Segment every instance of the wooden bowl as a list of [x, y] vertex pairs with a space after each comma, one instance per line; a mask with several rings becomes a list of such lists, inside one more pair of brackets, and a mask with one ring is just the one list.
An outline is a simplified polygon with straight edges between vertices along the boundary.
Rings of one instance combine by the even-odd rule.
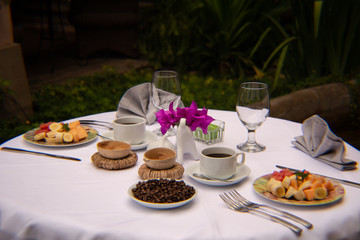
[[130, 154], [131, 145], [127, 143], [119, 141], [102, 141], [97, 144], [97, 148], [100, 155], [106, 158], [111, 159], [118, 159], [126, 157]]
[[176, 161], [176, 153], [174, 150], [167, 148], [159, 147], [161, 148], [154, 148], [145, 152], [143, 158], [143, 159], [145, 163], [149, 168], [158, 170], [169, 169], [173, 167], [175, 165]]

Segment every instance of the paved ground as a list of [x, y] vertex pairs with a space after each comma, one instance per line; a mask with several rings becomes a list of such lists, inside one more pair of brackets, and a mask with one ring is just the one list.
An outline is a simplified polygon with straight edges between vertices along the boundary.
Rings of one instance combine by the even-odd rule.
[[53, 37], [51, 41], [50, 32], [47, 17], [41, 18], [41, 6], [34, 4], [28, 4], [25, 8], [30, 10], [13, 14], [14, 20], [14, 39], [16, 43], [21, 43], [27, 75], [30, 85], [33, 88], [45, 82], [61, 82], [73, 77], [85, 75], [100, 71], [104, 65], [110, 65], [116, 68], [120, 72], [124, 72], [130, 69], [145, 66], [148, 62], [138, 59], [134, 59], [118, 54], [99, 54], [90, 58], [86, 61], [77, 59], [75, 55], [75, 29], [69, 22], [67, 17], [69, 9], [69, 5], [64, 2], [61, 7], [61, 15], [58, 9], [58, 5], [53, 5], [53, 26]]
[[39, 40], [33, 39], [25, 43], [28, 45], [23, 45], [24, 61], [29, 82], [32, 88], [36, 87], [38, 84], [55, 82], [63, 82], [70, 78], [79, 76], [88, 75], [92, 73], [101, 71], [102, 67], [105, 65], [115, 67], [120, 72], [125, 72], [131, 69], [143, 67], [147, 65], [147, 61], [139, 59], [130, 58], [119, 54], [100, 54], [91, 57], [86, 60], [80, 60], [75, 56], [74, 45], [74, 35], [68, 32], [67, 39], [59, 40], [52, 42], [43, 39], [40, 48], [39, 45]]

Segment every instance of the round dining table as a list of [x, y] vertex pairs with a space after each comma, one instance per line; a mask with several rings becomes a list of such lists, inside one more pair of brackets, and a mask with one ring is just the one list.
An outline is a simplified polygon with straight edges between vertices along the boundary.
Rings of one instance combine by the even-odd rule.
[[[134, 150], [139, 159], [133, 167], [119, 170], [109, 170], [96, 167], [92, 161], [92, 157], [97, 151], [97, 143], [104, 140], [98, 136], [92, 141], [85, 144], [65, 147], [40, 146], [25, 140], [22, 135], [3, 143], [0, 147], [10, 147], [74, 157], [82, 161], [74, 161], [30, 154], [0, 151], [0, 239], [39, 240], [82, 240], [149, 239], [360, 239], [360, 188], [342, 184], [345, 192], [340, 200], [322, 205], [309, 206], [285, 204], [267, 199], [256, 192], [253, 186], [254, 181], [260, 177], [279, 170], [276, 165], [299, 169], [305, 169], [311, 172], [360, 183], [360, 170], [341, 171], [311, 157], [298, 149], [291, 143], [296, 136], [302, 135], [301, 123], [269, 117], [256, 131], [256, 140], [266, 146], [266, 150], [258, 153], [246, 153], [245, 165], [249, 170], [245, 177], [236, 183], [221, 185], [215, 185], [195, 180], [189, 176], [189, 169], [200, 162], [189, 154], [184, 154], [183, 165], [185, 171], [181, 179], [188, 185], [193, 186], [196, 190], [196, 196], [187, 204], [173, 209], [155, 209], [140, 204], [132, 199], [127, 192], [130, 187], [142, 180], [137, 172], [143, 163], [143, 156], [147, 146]], [[259, 215], [231, 210], [218, 195], [234, 190], [251, 201], [272, 206], [291, 213], [312, 223], [313, 227], [309, 229], [295, 222], [302, 230], [300, 237], [284, 226]], [[218, 120], [226, 122], [222, 141], [211, 145], [196, 141], [196, 145], [198, 152], [205, 148], [213, 146], [225, 146], [238, 151], [236, 145], [247, 140], [247, 131], [234, 111], [209, 110], [208, 114]], [[95, 120], [111, 122], [116, 118], [116, 112], [106, 112], [63, 121], [86, 120]], [[346, 158], [359, 161], [360, 151], [346, 143]], [[101, 126], [91, 125], [101, 135], [109, 136], [109, 129]], [[160, 126], [156, 123], [145, 127], [150, 132]], [[168, 139], [175, 144], [177, 136], [173, 136]]]

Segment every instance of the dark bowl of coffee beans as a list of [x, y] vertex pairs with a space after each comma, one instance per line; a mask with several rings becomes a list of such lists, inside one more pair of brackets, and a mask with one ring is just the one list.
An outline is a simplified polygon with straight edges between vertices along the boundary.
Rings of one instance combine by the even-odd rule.
[[161, 179], [151, 179], [144, 181], [140, 181], [136, 184], [132, 185], [128, 190], [128, 194], [133, 200], [142, 205], [147, 207], [159, 209], [166, 209], [179, 207], [184, 205], [188, 203], [193, 200], [196, 195], [196, 191], [194, 187], [188, 185], [182, 180], [159, 178]]

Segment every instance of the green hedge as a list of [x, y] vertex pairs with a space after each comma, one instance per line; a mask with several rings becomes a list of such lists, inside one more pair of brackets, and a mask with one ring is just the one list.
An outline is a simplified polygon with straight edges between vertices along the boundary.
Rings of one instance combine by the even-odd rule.
[[[25, 121], [15, 118], [4, 119], [0, 124], [0, 141], [3, 142], [24, 132], [38, 126], [41, 122], [54, 121], [62, 121], [73, 118], [86, 115], [109, 111], [115, 111], [119, 101], [124, 93], [131, 87], [146, 82], [150, 82], [154, 70], [150, 68], [138, 70], [134, 70], [124, 74], [120, 74], [111, 67], [107, 66], [100, 72], [92, 75], [69, 79], [66, 83], [58, 84], [44, 85], [36, 91], [32, 93], [34, 113], [30, 118]], [[185, 105], [189, 106], [194, 99], [198, 106], [213, 109], [230, 110], [234, 110], [236, 101], [238, 88], [241, 82], [252, 79], [245, 79], [225, 77], [219, 78], [208, 76], [204, 77], [193, 73], [180, 73], [182, 92], [182, 99]], [[337, 80], [338, 79], [320, 78], [316, 81], [312, 80], [302, 82], [302, 84], [294, 85], [287, 83], [283, 85], [279, 85], [271, 94], [272, 98], [303, 88]], [[272, 88], [272, 83], [271, 78], [268, 78], [267, 84]]]

